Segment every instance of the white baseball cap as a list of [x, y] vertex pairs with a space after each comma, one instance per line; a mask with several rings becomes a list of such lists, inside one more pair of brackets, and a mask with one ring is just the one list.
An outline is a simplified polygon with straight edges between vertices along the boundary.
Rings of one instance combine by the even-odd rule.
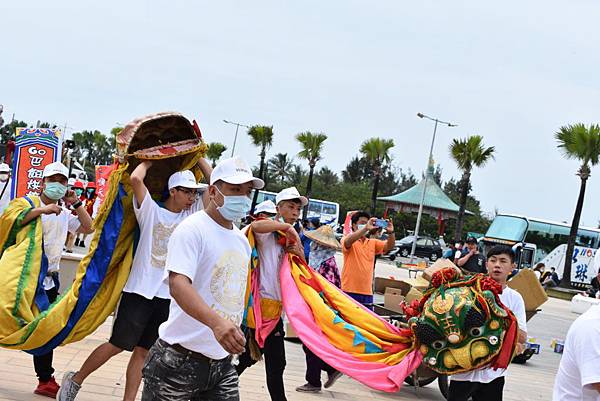
[[63, 164], [60, 162], [54, 162], [45, 166], [44, 170], [43, 171], [43, 176], [44, 178], [59, 174], [63, 175], [67, 179], [69, 174], [69, 169]]
[[265, 213], [273, 214], [273, 215], [277, 214], [276, 205], [270, 200], [266, 200], [257, 205], [254, 211], [254, 214]]
[[296, 188], [297, 187], [291, 187], [281, 190], [276, 196], [276, 203], [278, 206], [280, 202], [288, 200], [299, 199], [303, 207], [308, 204], [308, 199], [300, 194]]
[[10, 172], [10, 168], [8, 164], [4, 163], [0, 163], [0, 172]]
[[244, 160], [238, 157], [232, 157], [234, 158], [229, 158], [222, 161], [214, 168], [211, 175], [210, 184], [213, 185], [220, 180], [230, 184], [234, 184], [234, 185], [252, 182], [254, 189], [262, 189], [264, 186], [264, 181], [259, 178], [253, 177], [250, 167]]
[[168, 184], [168, 190], [172, 189], [176, 187], [181, 187], [193, 189], [197, 189], [201, 188], [201, 184], [197, 183], [196, 179], [193, 173], [189, 170], [182, 171], [176, 172], [169, 177]]

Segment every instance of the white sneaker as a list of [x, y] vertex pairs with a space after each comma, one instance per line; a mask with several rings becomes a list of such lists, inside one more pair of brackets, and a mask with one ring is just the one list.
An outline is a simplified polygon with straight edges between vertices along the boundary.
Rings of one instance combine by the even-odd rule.
[[57, 398], [58, 401], [74, 401], [78, 392], [82, 386], [73, 381], [73, 376], [78, 372], [70, 371], [64, 374], [61, 382], [61, 386]]

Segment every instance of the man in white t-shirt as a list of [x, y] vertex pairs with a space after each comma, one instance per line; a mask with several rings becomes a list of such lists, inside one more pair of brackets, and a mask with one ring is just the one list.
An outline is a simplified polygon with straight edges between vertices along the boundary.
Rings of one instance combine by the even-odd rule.
[[[63, 401], [70, 401], [74, 400], [84, 380], [114, 356], [124, 351], [133, 351], [127, 368], [124, 401], [134, 401], [142, 378], [142, 367], [149, 350], [158, 337], [158, 328], [168, 317], [170, 299], [168, 286], [163, 280], [169, 238], [176, 227], [187, 217], [203, 208], [203, 202], [198, 191], [201, 185], [197, 183], [193, 173], [189, 170], [177, 172], [171, 175], [168, 181], [169, 197], [160, 205], [153, 200], [144, 182], [147, 172], [153, 164], [149, 161], [144, 161], [135, 168], [130, 177], [133, 194], [133, 207], [139, 228], [139, 237], [130, 273], [118, 307], [113, 325], [113, 330], [109, 341], [97, 347], [88, 357], [78, 372], [68, 372], [63, 376], [62, 387], [58, 400]], [[201, 159], [199, 166], [206, 177], [210, 177], [212, 169], [205, 160]]]
[[[74, 192], [67, 189], [68, 168], [58, 161], [44, 166], [42, 192], [39, 197], [40, 201], [40, 207], [34, 207], [25, 215], [21, 223], [23, 226], [40, 217], [42, 228], [42, 237], [44, 254], [48, 262], [47, 276], [44, 278], [43, 285], [48, 301], [47, 307], [55, 301], [59, 293], [59, 279], [58, 272], [64, 244], [69, 231], [83, 233], [93, 233], [92, 220]], [[46, 354], [33, 356], [35, 371], [38, 377], [39, 383], [34, 392], [40, 395], [55, 398], [59, 388], [53, 376], [54, 370], [52, 366], [53, 358], [53, 352], [51, 351]], [[63, 206], [58, 205], [60, 200], [69, 205], [76, 215], [71, 214], [70, 210]], [[27, 198], [31, 201], [32, 195]]]
[[8, 205], [10, 201], [11, 185], [11, 171], [9, 165], [5, 163], [0, 163], [0, 213], [1, 215]]
[[[452, 375], [449, 388], [448, 401], [467, 401], [471, 399], [475, 401], [502, 401], [505, 379], [506, 369], [483, 368], [460, 374]], [[507, 280], [510, 273], [514, 268], [514, 253], [510, 247], [502, 245], [496, 245], [489, 250], [486, 263], [488, 275], [502, 286], [503, 290], [499, 297], [502, 303], [513, 312], [517, 320], [518, 326], [518, 342], [517, 349], [522, 351], [527, 337], [526, 318], [524, 302], [520, 294], [507, 286]]]
[[172, 300], [168, 320], [159, 327], [159, 339], [151, 349], [143, 371], [144, 377], [143, 401], [215, 400], [239, 400], [238, 375], [233, 367], [231, 354], [238, 354], [244, 351], [245, 339], [239, 327], [244, 313], [244, 293], [246, 288], [251, 249], [246, 238], [232, 222], [240, 219], [250, 210], [252, 189], [261, 189], [265, 182], [253, 177], [249, 166], [241, 158], [230, 158], [223, 161], [216, 166], [212, 174], [208, 191], [209, 200], [204, 211], [194, 214], [179, 225], [170, 238], [164, 278], [168, 281]]
[[[295, 254], [304, 259], [304, 251], [298, 234], [292, 225], [300, 218], [302, 208], [308, 204], [308, 199], [300, 194], [294, 186], [283, 190], [276, 195], [276, 209], [277, 213], [274, 220], [268, 219], [258, 220], [251, 223], [251, 228], [255, 235], [260, 264], [260, 276], [259, 290], [263, 317], [269, 319], [279, 319], [276, 325], [266, 338], [264, 342], [264, 346], [260, 351], [264, 354], [267, 385], [272, 401], [286, 401], [283, 375], [286, 364], [284, 340], [284, 329], [281, 317], [282, 310], [281, 303], [282, 299], [279, 272], [282, 259], [287, 251]], [[241, 375], [244, 370], [258, 362], [252, 358], [249, 345], [240, 357], [236, 370]], [[288, 237], [289, 246], [285, 249], [278, 243], [275, 235], [277, 231], [285, 232]], [[255, 336], [255, 330], [249, 330], [249, 336]]]
[[567, 334], [564, 346], [564, 350], [554, 384], [553, 401], [600, 401], [600, 305], [594, 305], [574, 321]]

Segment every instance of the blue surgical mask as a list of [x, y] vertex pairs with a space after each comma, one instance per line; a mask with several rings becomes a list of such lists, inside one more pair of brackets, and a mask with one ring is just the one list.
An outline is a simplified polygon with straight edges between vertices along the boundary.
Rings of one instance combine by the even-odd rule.
[[75, 192], [77, 195], [77, 196], [81, 196], [83, 192], [83, 190], [81, 189], [76, 189]]
[[359, 231], [366, 227], [366, 224], [360, 224], [362, 225], [357, 225], [358, 231]]
[[67, 190], [67, 186], [64, 185], [59, 182], [47, 182], [45, 186], [44, 193], [47, 197], [53, 200], [58, 200], [62, 198], [66, 195]]
[[217, 206], [217, 211], [221, 214], [223, 218], [229, 221], [235, 221], [243, 218], [250, 209], [252, 201], [249, 197], [243, 195], [241, 196], [227, 196], [223, 195], [221, 191], [217, 187], [217, 191], [224, 197], [224, 202], [222, 206]]

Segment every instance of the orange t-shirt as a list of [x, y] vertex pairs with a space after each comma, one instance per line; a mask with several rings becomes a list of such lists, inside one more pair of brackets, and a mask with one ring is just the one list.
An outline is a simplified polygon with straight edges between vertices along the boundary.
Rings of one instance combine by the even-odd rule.
[[344, 256], [342, 275], [342, 291], [366, 295], [372, 295], [373, 291], [372, 287], [375, 256], [383, 253], [387, 241], [364, 238], [355, 241], [349, 249], [344, 246], [345, 238], [342, 239], [343, 258]]

